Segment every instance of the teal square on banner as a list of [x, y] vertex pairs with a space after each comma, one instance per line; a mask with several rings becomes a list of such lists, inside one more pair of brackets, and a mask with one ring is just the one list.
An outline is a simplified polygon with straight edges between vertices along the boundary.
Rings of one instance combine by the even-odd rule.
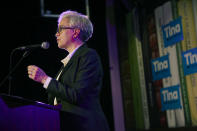
[[180, 86], [178, 85], [174, 86], [173, 86], [166, 88], [161, 88], [160, 93], [161, 91], [161, 97], [162, 111], [174, 109], [178, 109], [182, 108], [180, 100], [180, 94], [179, 90]]
[[168, 55], [164, 55], [166, 56], [159, 57], [155, 59], [151, 60], [152, 73], [152, 77], [153, 81], [162, 79], [168, 77], [172, 76], [171, 75], [170, 68], [169, 60], [169, 56]]
[[177, 43], [178, 42], [182, 41], [183, 40], [183, 36], [182, 23], [181, 16], [179, 17], [173, 21], [172, 21], [169, 23], [163, 26], [162, 27], [163, 39], [164, 43], [164, 47], [166, 47]]
[[182, 59], [183, 65], [184, 75], [187, 75], [192, 74], [197, 72], [197, 48], [193, 48], [193, 49], [188, 50], [182, 53]]

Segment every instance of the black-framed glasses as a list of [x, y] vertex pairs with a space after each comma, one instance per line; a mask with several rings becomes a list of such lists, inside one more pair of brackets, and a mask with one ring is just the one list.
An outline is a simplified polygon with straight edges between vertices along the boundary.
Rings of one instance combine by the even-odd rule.
[[74, 29], [74, 27], [69, 27], [63, 26], [59, 26], [57, 29], [57, 33], [61, 33], [63, 29]]

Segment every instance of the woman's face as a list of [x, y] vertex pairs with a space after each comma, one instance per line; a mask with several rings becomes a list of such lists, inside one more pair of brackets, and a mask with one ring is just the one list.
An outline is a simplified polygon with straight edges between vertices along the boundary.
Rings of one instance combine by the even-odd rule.
[[70, 28], [68, 19], [67, 18], [63, 18], [59, 24], [58, 26], [58, 30], [56, 34], [57, 41], [58, 45], [59, 48], [63, 49], [67, 49], [72, 42], [72, 38], [73, 34], [74, 33], [73, 28]]

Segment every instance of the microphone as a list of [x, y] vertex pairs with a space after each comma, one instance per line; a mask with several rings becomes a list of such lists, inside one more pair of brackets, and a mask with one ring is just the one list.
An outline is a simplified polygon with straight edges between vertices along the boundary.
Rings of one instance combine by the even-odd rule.
[[27, 50], [37, 48], [48, 49], [50, 45], [48, 42], [42, 42], [42, 44], [41, 45], [35, 44], [37, 45], [29, 45], [16, 48], [16, 50]]

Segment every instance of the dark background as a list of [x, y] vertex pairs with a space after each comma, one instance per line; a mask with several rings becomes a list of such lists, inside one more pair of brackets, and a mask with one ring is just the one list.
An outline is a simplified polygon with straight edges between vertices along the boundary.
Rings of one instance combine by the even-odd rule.
[[[37, 49], [33, 51], [25, 58], [23, 60], [13, 73], [12, 76], [11, 91], [11, 95], [19, 96], [28, 99], [42, 102], [47, 103], [47, 95], [41, 84], [35, 82], [28, 78], [27, 73], [27, 66], [31, 64], [36, 65], [42, 68], [49, 76], [54, 77], [61, 66], [61, 61], [66, 55], [65, 50], [58, 49], [55, 36], [57, 25], [57, 18], [50, 18], [42, 17], [40, 11], [40, 0], [28, 0], [24, 1], [7, 1], [2, 3], [0, 8], [1, 12], [1, 37], [0, 58], [1, 62], [0, 67], [1, 71], [0, 76], [0, 82], [5, 78], [9, 71], [9, 59], [11, 51], [15, 48], [28, 45], [40, 44], [44, 41], [48, 41], [50, 44], [50, 48], [46, 50], [42, 49]], [[101, 58], [103, 64], [104, 72], [104, 76], [103, 89], [101, 93], [101, 102], [104, 111], [107, 117], [111, 127], [113, 130], [113, 115], [111, 97], [111, 92], [109, 72], [109, 66], [107, 42], [105, 19], [105, 0], [101, 0], [95, 1], [89, 0], [90, 18], [94, 26], [94, 31], [93, 36], [87, 43], [89, 47], [96, 49]], [[63, 11], [68, 10], [68, 9], [77, 11], [86, 14], [85, 0], [61, 0], [51, 1], [45, 0], [44, 4], [45, 6], [45, 11], [50, 10], [52, 14], [59, 14]], [[16, 65], [16, 64], [23, 55], [24, 51], [15, 51], [12, 58], [12, 67]], [[8, 94], [8, 80], [0, 86], [0, 93], [4, 93]]]

